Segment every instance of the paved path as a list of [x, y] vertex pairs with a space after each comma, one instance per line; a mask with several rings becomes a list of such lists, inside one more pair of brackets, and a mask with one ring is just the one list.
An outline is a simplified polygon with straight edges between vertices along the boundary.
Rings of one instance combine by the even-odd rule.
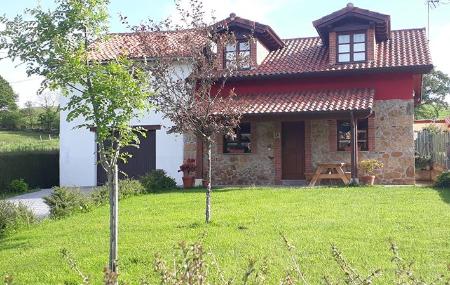
[[[9, 201], [16, 203], [21, 203], [25, 205], [39, 218], [46, 218], [49, 214], [49, 208], [44, 202], [43, 198], [50, 195], [52, 193], [52, 189], [44, 189], [39, 191], [38, 191], [17, 196], [6, 199]], [[92, 192], [93, 188], [89, 187], [80, 188], [80, 191], [87, 194]]]

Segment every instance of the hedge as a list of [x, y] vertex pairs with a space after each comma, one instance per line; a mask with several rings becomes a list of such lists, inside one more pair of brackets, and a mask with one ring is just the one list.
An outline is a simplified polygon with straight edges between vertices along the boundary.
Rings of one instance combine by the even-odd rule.
[[5, 192], [10, 182], [15, 179], [24, 179], [28, 184], [31, 189], [36, 188], [48, 188], [59, 185], [59, 151], [28, 151], [26, 152], [10, 152], [0, 153], [0, 192]]

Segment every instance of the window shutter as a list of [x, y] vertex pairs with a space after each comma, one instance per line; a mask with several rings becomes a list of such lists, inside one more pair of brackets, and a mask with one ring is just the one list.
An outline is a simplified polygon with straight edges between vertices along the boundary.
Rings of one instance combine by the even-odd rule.
[[368, 150], [371, 151], [375, 151], [375, 116], [373, 115], [368, 118]]
[[328, 120], [328, 130], [329, 146], [329, 150], [332, 151], [337, 151], [337, 121], [335, 120]]

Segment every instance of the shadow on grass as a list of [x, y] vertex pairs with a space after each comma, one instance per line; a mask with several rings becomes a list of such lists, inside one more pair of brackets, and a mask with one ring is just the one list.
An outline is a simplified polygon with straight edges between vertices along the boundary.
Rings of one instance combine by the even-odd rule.
[[[153, 192], [153, 194], [161, 194], [176, 193], [189, 194], [200, 193], [204, 193], [206, 192], [206, 188], [200, 187], [196, 187], [187, 189], [182, 188], [178, 188], [167, 190], [158, 190]], [[212, 192], [221, 193], [235, 191], [243, 190], [244, 188], [249, 189], [260, 189], [258, 188], [253, 188], [251, 186], [247, 187], [214, 187], [212, 188]]]
[[29, 239], [23, 238], [19, 238], [12, 233], [11, 234], [2, 236], [0, 236], [0, 251], [7, 250], [12, 249], [10, 250], [15, 250], [19, 249], [23, 250], [29, 248], [30, 248]]
[[445, 203], [450, 204], [450, 189], [446, 188], [434, 188], [439, 194], [441, 198]]

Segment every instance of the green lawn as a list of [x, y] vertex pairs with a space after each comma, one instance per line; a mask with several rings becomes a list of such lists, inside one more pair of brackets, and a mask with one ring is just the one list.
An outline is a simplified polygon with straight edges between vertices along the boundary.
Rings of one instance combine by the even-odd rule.
[[[285, 234], [297, 248], [306, 275], [311, 284], [319, 284], [324, 274], [335, 276], [338, 272], [336, 263], [330, 257], [330, 243], [336, 244], [348, 259], [364, 274], [370, 270], [381, 268], [388, 270], [376, 284], [386, 284], [386, 276], [392, 275], [394, 268], [390, 260], [389, 241], [396, 241], [404, 258], [416, 261], [417, 273], [431, 281], [440, 273], [446, 272], [446, 267], [450, 260], [450, 191], [437, 191], [430, 188], [408, 187], [360, 188], [273, 189], [265, 188], [229, 189], [216, 190], [213, 194], [213, 224], [207, 225], [203, 224], [204, 210], [204, 193], [197, 191], [180, 191], [135, 197], [120, 202], [120, 239], [119, 246], [121, 278], [130, 284], [137, 284], [143, 275], [151, 274], [155, 278], [152, 268], [155, 253], [160, 253], [164, 256], [172, 256], [174, 245], [181, 240], [196, 241], [203, 233], [207, 233], [204, 243], [207, 249], [214, 253], [226, 276], [241, 276], [250, 257], [269, 258], [270, 284], [277, 284], [285, 269], [289, 267], [289, 257], [279, 233]], [[22, 231], [0, 241], [0, 274], [14, 274], [17, 284], [62, 284], [67, 281], [71, 284], [78, 279], [61, 258], [59, 252], [61, 248], [67, 248], [77, 260], [81, 270], [90, 275], [95, 284], [99, 284], [102, 270], [107, 261], [108, 247], [108, 207], [103, 207], [86, 214], [80, 214], [60, 221], [46, 221], [32, 229]]]
[[34, 150], [55, 150], [59, 149], [59, 139], [57, 135], [51, 135], [43, 133], [30, 131], [26, 132], [22, 131], [0, 131], [0, 152], [4, 152]]

